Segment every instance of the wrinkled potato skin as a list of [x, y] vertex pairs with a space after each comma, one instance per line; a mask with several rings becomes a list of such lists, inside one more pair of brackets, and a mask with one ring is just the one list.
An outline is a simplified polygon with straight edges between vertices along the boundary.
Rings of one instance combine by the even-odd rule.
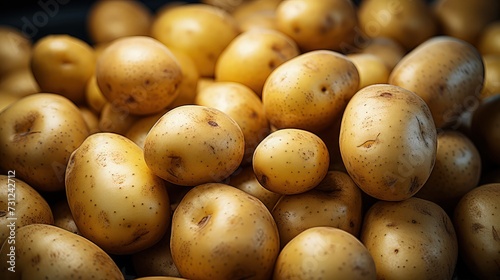
[[463, 196], [455, 209], [454, 218], [454, 223], [457, 233], [460, 255], [465, 262], [467, 266], [475, 275], [481, 279], [498, 279], [500, 276], [500, 271], [498, 265], [500, 262], [500, 242], [499, 238], [500, 212], [500, 183], [493, 183], [479, 186]]
[[[7, 271], [7, 265], [0, 266], [0, 274], [5, 276], [4, 280], [25, 279], [72, 279], [83, 275], [89, 279], [116, 280], [125, 279], [119, 268], [110, 256], [99, 247], [85, 238], [60, 228], [51, 225], [39, 224], [32, 224], [20, 228], [16, 233], [16, 272], [14, 273]], [[0, 251], [1, 255], [0, 260], [4, 265], [7, 261], [7, 255], [10, 251], [10, 246], [5, 242]]]

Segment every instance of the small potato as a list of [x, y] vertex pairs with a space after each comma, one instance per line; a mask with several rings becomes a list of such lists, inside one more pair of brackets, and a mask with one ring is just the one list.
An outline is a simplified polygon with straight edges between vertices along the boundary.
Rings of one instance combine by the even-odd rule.
[[51, 204], [51, 208], [54, 216], [54, 221], [53, 225], [66, 230], [75, 234], [81, 235], [75, 222], [69, 206], [68, 202], [66, 198], [55, 201]]
[[484, 84], [481, 93], [480, 98], [485, 99], [491, 96], [495, 95], [500, 94], [500, 54], [494, 55], [483, 55], [484, 71]]
[[499, 237], [500, 217], [500, 183], [482, 185], [472, 190], [462, 197], [455, 209], [454, 216], [454, 225], [457, 233], [460, 255], [469, 269], [480, 279], [500, 279], [500, 269], [498, 265], [500, 262], [500, 241]]
[[217, 182], [230, 176], [239, 166], [244, 156], [245, 144], [243, 132], [236, 122], [226, 114], [214, 108], [196, 105], [185, 105], [172, 109], [164, 114], [152, 128], [146, 137], [144, 145], [144, 156], [147, 164], [153, 173], [167, 181], [177, 185], [194, 186], [209, 182]]
[[389, 69], [387, 68], [382, 59], [372, 54], [362, 53], [358, 54], [348, 54], [347, 56], [357, 68], [359, 76], [359, 89], [363, 88], [369, 85], [378, 84], [383, 84], [387, 83], [390, 73]]
[[435, 203], [418, 198], [413, 197], [399, 202], [378, 201], [372, 206], [365, 215], [360, 239], [373, 257], [376, 267], [377, 279], [452, 279], [458, 256], [458, 250], [456, 234], [451, 220], [444, 210]]
[[197, 92], [198, 83], [200, 76], [197, 68], [193, 60], [188, 55], [181, 51], [175, 50], [171, 50], [177, 60], [180, 66], [182, 73], [183, 77], [177, 89], [178, 93], [176, 98], [169, 104], [168, 108], [174, 108], [183, 105], [193, 105]]
[[457, 131], [441, 131], [437, 136], [437, 146], [436, 161], [433, 169], [428, 179], [420, 190], [414, 196], [432, 201], [439, 205], [447, 212], [451, 213], [461, 197], [478, 185], [482, 169], [481, 158], [479, 152], [472, 141], [465, 135]]
[[252, 1], [247, 1], [238, 6], [236, 9], [231, 12], [232, 16], [239, 22], [244, 21], [246, 17], [250, 17], [257, 13], [269, 11], [274, 11], [281, 2], [283, 0], [254, 0]]
[[[32, 224], [20, 228], [16, 233], [16, 245], [13, 247], [5, 242], [0, 251], [0, 262], [3, 264], [0, 267], [0, 275], [3, 275], [5, 280], [24, 279], [72, 279], [83, 276], [89, 279], [116, 280], [125, 279], [120, 269], [110, 256], [95, 244], [85, 238], [60, 228], [51, 225], [39, 224]], [[15, 254], [15, 259], [11, 265], [9, 254]], [[8, 271], [9, 267], [14, 267], [15, 273]]]
[[347, 0], [325, 0], [319, 1], [297, 0], [282, 1], [276, 9], [276, 23], [279, 30], [293, 39], [298, 45], [303, 52], [314, 50], [325, 49], [340, 51], [342, 44], [352, 41], [354, 33], [353, 30], [357, 23], [356, 9], [353, 3]]
[[86, 107], [80, 106], [79, 109], [86, 124], [89, 131], [89, 134], [94, 134], [92, 133], [100, 132], [99, 123], [99, 119], [97, 115], [90, 109]]
[[9, 26], [5, 26], [1, 25], [0, 28], [0, 61], [2, 62], [0, 65], [0, 79], [4, 77], [8, 73], [15, 71], [15, 70], [29, 68], [29, 64], [32, 48], [32, 44], [29, 38], [24, 35], [21, 31], [15, 28]]
[[95, 44], [110, 42], [116, 39], [129, 36], [133, 36], [148, 35], [152, 21], [152, 12], [140, 1], [125, 1], [109, 0], [107, 1], [100, 1], [96, 2], [91, 6], [86, 19], [87, 29], [91, 39]]
[[481, 154], [483, 161], [484, 159], [487, 163], [500, 164], [500, 128], [500, 109], [500, 95], [494, 95], [494, 96], [484, 99], [473, 113], [471, 123], [471, 136]]
[[37, 93], [18, 100], [0, 113], [0, 159], [0, 168], [4, 170], [16, 170], [16, 178], [21, 179], [38, 191], [59, 191], [64, 189], [64, 174], [70, 155], [85, 139], [89, 134], [88, 128], [78, 108], [69, 99], [57, 94]]
[[265, 10], [263, 11], [254, 13], [246, 17], [238, 22], [241, 30], [243, 32], [249, 31], [255, 29], [263, 29], [278, 30], [276, 23], [276, 14], [274, 10]]
[[21, 98], [14, 94], [7, 92], [4, 91], [0, 89], [0, 112], [2, 111], [15, 102]]
[[97, 83], [102, 93], [108, 101], [116, 106], [136, 115], [144, 115], [157, 113], [165, 109], [179, 94], [177, 90], [182, 80], [182, 71], [177, 60], [170, 50], [157, 40], [144, 36], [132, 36], [114, 40], [103, 52], [97, 61], [95, 73]]
[[135, 143], [141, 148], [144, 148], [145, 139], [150, 130], [158, 120], [162, 117], [165, 112], [160, 113], [156, 114], [137, 119], [130, 127], [124, 135]]
[[11, 71], [2, 76], [0, 80], [0, 90], [10, 92], [10, 93], [19, 97], [24, 97], [36, 93], [40, 92], [40, 88], [30, 68], [22, 68], [20, 69]]
[[87, 106], [91, 108], [96, 114], [100, 114], [102, 111], [106, 103], [108, 102], [106, 98], [102, 93], [102, 92], [97, 84], [97, 83], [95, 75], [94, 73], [89, 79], [86, 85], [85, 90], [85, 99]]
[[362, 198], [360, 189], [354, 183], [347, 173], [336, 171], [330, 171], [317, 187], [304, 193], [292, 195], [286, 195], [281, 198], [273, 209], [272, 213], [279, 230], [281, 247], [283, 247], [291, 240], [306, 229], [318, 226], [328, 226], [341, 229], [355, 236], [358, 236], [362, 220]]
[[405, 56], [406, 52], [405, 48], [399, 43], [393, 39], [386, 37], [376, 37], [372, 38], [362, 50], [361, 52], [375, 55], [383, 60], [387, 68], [390, 72], [401, 59]]
[[50, 207], [46, 200], [33, 188], [23, 181], [16, 178], [15, 170], [7, 171], [7, 175], [0, 175], [0, 244], [7, 240], [5, 244], [14, 245], [16, 241], [16, 237], [14, 231], [24, 226], [31, 224], [54, 224], [54, 217]]
[[68, 35], [47, 35], [36, 42], [33, 48], [30, 64], [33, 74], [42, 92], [56, 93], [64, 96], [77, 104], [83, 103], [85, 99], [85, 87], [92, 74], [94, 73], [96, 60], [93, 48], [85, 42], [75, 37]]
[[270, 127], [264, 111], [264, 107], [259, 97], [249, 88], [242, 84], [234, 82], [216, 82], [199, 91], [196, 97], [195, 104], [215, 108], [225, 113], [236, 122], [243, 132], [245, 144], [245, 152], [243, 160], [244, 164], [250, 163], [255, 149], [260, 142], [270, 133]]
[[481, 56], [475, 47], [461, 40], [446, 36], [438, 36], [425, 41], [405, 56], [392, 71], [389, 79], [389, 83], [409, 90], [417, 94], [426, 102], [430, 109], [437, 128], [444, 128], [455, 124], [467, 105], [480, 94], [484, 79], [484, 66]]
[[130, 140], [117, 134], [109, 133], [96, 133], [88, 137], [72, 154], [66, 170], [65, 183], [67, 200], [76, 224], [82, 235], [90, 240], [107, 252], [118, 255], [125, 254], [132, 254], [150, 247], [159, 241], [168, 229], [170, 218], [170, 207], [169, 198], [164, 182], [150, 171], [144, 160], [142, 149]]
[[437, 144], [437, 132], [429, 108], [422, 99], [412, 92], [396, 86], [380, 84], [366, 87], [357, 92], [348, 104], [343, 116], [340, 131], [339, 142], [342, 159], [349, 174], [359, 187], [367, 194], [381, 200], [389, 200], [394, 201], [407, 199], [415, 194], [428, 179], [435, 163]]
[[277, 280], [284, 279], [376, 279], [376, 273], [374, 260], [364, 245], [354, 236], [343, 230], [331, 227], [313, 227], [302, 232], [293, 239], [282, 249], [276, 262], [273, 279]]
[[99, 118], [99, 125], [98, 127], [101, 132], [110, 132], [119, 134], [124, 135], [132, 126], [136, 121], [140, 119], [140, 116], [131, 114], [126, 108], [120, 107], [108, 102], [103, 106], [102, 113], [101, 111]]
[[236, 22], [232, 16], [227, 12], [217, 7], [205, 4], [189, 4], [174, 6], [163, 12], [157, 16], [152, 25], [151, 32], [151, 36], [164, 44], [171, 49], [177, 49], [184, 52], [192, 58], [197, 67], [200, 76], [205, 77], [214, 77], [215, 65], [218, 58], [221, 53], [232, 40], [240, 33]]
[[482, 55], [500, 55], [500, 19], [489, 24], [482, 29], [481, 34], [478, 41], [477, 46], [478, 49]]
[[270, 123], [277, 128], [298, 128], [314, 132], [318, 132], [332, 124], [335, 119], [341, 114], [350, 99], [359, 88], [359, 75], [355, 65], [346, 56], [336, 52], [324, 50], [305, 53], [283, 63], [270, 74], [264, 85], [262, 99], [267, 117]]
[[305, 192], [314, 188], [324, 179], [328, 172], [329, 158], [328, 150], [324, 142], [316, 135], [308, 131], [297, 129], [283, 129], [273, 132], [260, 142], [255, 150], [252, 163], [255, 174], [259, 182], [267, 189], [273, 192], [281, 194], [296, 194]]
[[295, 42], [289, 37], [278, 31], [267, 29], [257, 29], [241, 33], [226, 47], [219, 57], [215, 67], [215, 77], [216, 81], [226, 81], [237, 82], [245, 85], [252, 89], [258, 96], [261, 96], [263, 87], [266, 80], [272, 71], [285, 62], [299, 55], [299, 50]]

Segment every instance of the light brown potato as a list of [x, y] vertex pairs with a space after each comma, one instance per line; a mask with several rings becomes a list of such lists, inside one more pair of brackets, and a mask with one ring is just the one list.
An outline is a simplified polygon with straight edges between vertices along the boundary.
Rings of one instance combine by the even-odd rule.
[[349, 174], [359, 187], [367, 194], [378, 199], [394, 201], [407, 199], [415, 194], [423, 185], [429, 177], [435, 162], [437, 143], [437, 132], [428, 107], [422, 99], [412, 92], [396, 86], [380, 84], [366, 87], [356, 93], [347, 106], [343, 115], [340, 131], [339, 142], [342, 159]]
[[193, 60], [188, 55], [181, 51], [175, 50], [171, 50], [177, 60], [180, 66], [182, 73], [182, 79], [177, 89], [178, 93], [176, 98], [169, 104], [168, 108], [174, 108], [183, 105], [193, 105], [197, 92], [198, 83], [200, 75], [196, 66]]
[[22, 68], [4, 74], [0, 80], [0, 90], [9, 92], [19, 97], [24, 97], [36, 93], [40, 92], [40, 88], [30, 68]]
[[53, 225], [66, 230], [75, 234], [81, 235], [75, 222], [68, 203], [67, 199], [65, 197], [62, 199], [60, 199], [52, 203], [50, 207], [52, 211], [54, 217], [54, 221]]
[[121, 135], [110, 133], [97, 133], [89, 136], [72, 154], [67, 167], [65, 177], [66, 194], [69, 206], [75, 222], [82, 235], [90, 240], [107, 252], [118, 255], [132, 254], [150, 247], [157, 243], [166, 232], [170, 221], [170, 208], [169, 197], [163, 181], [152, 173], [145, 163], [142, 149], [130, 140]]
[[500, 110], [498, 110], [500, 103], [500, 95], [495, 95], [482, 101], [472, 115], [471, 126], [471, 137], [479, 150], [483, 159], [488, 164], [500, 164], [500, 145], [498, 144], [500, 140], [500, 130], [497, 128], [500, 127]]
[[364, 48], [362, 48], [361, 52], [375, 55], [383, 60], [387, 68], [391, 71], [396, 65], [404, 56], [406, 52], [405, 48], [399, 43], [393, 39], [385, 37], [375, 37], [370, 40]]
[[499, 238], [500, 212], [500, 183], [482, 185], [472, 190], [462, 197], [455, 209], [454, 218], [454, 224], [457, 233], [460, 255], [469, 269], [480, 279], [498, 279], [500, 276], [500, 271], [498, 265], [500, 262], [500, 242]]
[[354, 28], [357, 23], [357, 16], [355, 6], [351, 1], [345, 0], [328, 0], [318, 1], [296, 0], [285, 0], [280, 3], [276, 9], [276, 24], [279, 30], [292, 38], [303, 52], [314, 50], [325, 49], [340, 51], [342, 45], [352, 41], [354, 34]]
[[85, 99], [85, 88], [88, 81], [95, 70], [95, 56], [93, 48], [84, 41], [72, 36], [62, 34], [60, 35], [48, 35], [40, 39], [34, 44], [30, 63], [33, 74], [42, 92], [56, 93], [64, 96], [77, 104], [83, 103]]
[[15, 70], [29, 68], [29, 64], [31, 53], [32, 48], [32, 44], [29, 38], [22, 33], [21, 30], [8, 26], [1, 25], [0, 28], [0, 61], [2, 61], [0, 68], [0, 80], [5, 75]]
[[302, 232], [289, 242], [282, 250], [276, 262], [273, 279], [277, 280], [284, 279], [376, 279], [376, 270], [373, 258], [363, 244], [354, 236], [340, 229], [329, 227], [313, 227]]
[[359, 234], [362, 222], [362, 200], [361, 191], [352, 180], [347, 173], [336, 171], [329, 171], [325, 178], [321, 181], [319, 185], [313, 189], [300, 194], [283, 196], [273, 208], [272, 213], [277, 225], [280, 235], [280, 244], [282, 248], [295, 237], [306, 229], [318, 226], [327, 226], [341, 229], [357, 237]]
[[248, 31], [255, 29], [263, 29], [278, 30], [276, 22], [276, 14], [274, 10], [265, 10], [258, 12], [254, 13], [238, 21], [238, 24], [242, 33]]
[[339, 116], [331, 126], [327, 128], [317, 134], [323, 141], [326, 145], [329, 151], [330, 159], [329, 170], [333, 170], [347, 172], [343, 161], [340, 153], [339, 140], [340, 131], [342, 116]]
[[250, 17], [258, 13], [269, 11], [274, 11], [277, 7], [283, 0], [255, 0], [253, 1], [247, 1], [238, 6], [231, 14], [239, 22], [244, 21], [248, 17]]
[[409, 90], [417, 94], [426, 102], [430, 109], [437, 129], [455, 125], [458, 121], [459, 115], [463, 113], [470, 102], [477, 98], [481, 91], [484, 79], [484, 65], [480, 54], [472, 45], [461, 40], [447, 36], [437, 36], [426, 41], [406, 55], [393, 70], [389, 78], [389, 83]]
[[205, 183], [220, 181], [230, 176], [238, 167], [243, 159], [245, 147], [243, 132], [236, 121], [221, 111], [210, 107], [195, 105], [184, 105], [172, 109], [162, 116], [152, 128], [146, 137], [144, 145], [144, 157], [149, 168], [158, 176], [171, 183], [186, 186], [194, 186]]
[[96, 114], [100, 114], [102, 112], [105, 105], [108, 101], [107, 100], [102, 93], [102, 92], [97, 84], [97, 83], [95, 75], [94, 73], [89, 79], [86, 85], [85, 90], [85, 99], [87, 106], [93, 110]]
[[92, 133], [100, 132], [99, 123], [99, 117], [90, 109], [86, 107], [80, 106], [79, 109], [86, 124], [89, 131], [89, 134], [94, 134]]
[[495, 95], [500, 94], [500, 54], [494, 54], [496, 55], [489, 54], [491, 55], [483, 55], [484, 71], [484, 84], [481, 93], [480, 98], [485, 99], [491, 96]]
[[89, 133], [87, 126], [78, 108], [68, 99], [58, 94], [38, 93], [23, 98], [17, 101], [0, 113], [0, 157], [0, 168], [7, 170], [15, 170], [17, 178], [21, 179], [38, 191], [59, 191], [64, 189], [64, 174], [70, 155], [85, 139]]
[[180, 94], [177, 90], [182, 80], [182, 70], [176, 58], [167, 47], [155, 39], [144, 36], [130, 36], [115, 40], [108, 46], [98, 58], [95, 71], [97, 85], [107, 100], [118, 107], [126, 110], [132, 114], [143, 115], [158, 113], [166, 108]]
[[13, 247], [5, 242], [0, 251], [0, 260], [3, 264], [0, 268], [0, 274], [6, 276], [2, 279], [8, 280], [19, 279], [72, 279], [79, 276], [85, 276], [91, 279], [121, 280], [125, 278], [117, 265], [109, 255], [96, 245], [90, 241], [80, 236], [55, 226], [42, 224], [32, 224], [20, 228], [16, 233], [15, 257], [14, 261], [15, 273], [8, 271], [10, 258], [7, 254], [12, 254]]
[[216, 81], [224, 81], [237, 82], [245, 85], [252, 89], [258, 96], [262, 96], [262, 90], [265, 82], [268, 77], [278, 66], [291, 59], [299, 55], [299, 50], [295, 42], [289, 37], [278, 31], [267, 29], [257, 29], [241, 33], [227, 46], [218, 58], [215, 68], [215, 77]]
[[152, 12], [140, 1], [125, 1], [110, 0], [106, 1], [100, 1], [96, 2], [91, 6], [86, 19], [87, 29], [91, 40], [95, 43], [103, 43], [110, 42], [116, 39], [129, 36], [133, 36], [148, 35], [152, 21]]
[[0, 112], [9, 106], [13, 103], [22, 98], [14, 94], [0, 90]]
[[481, 34], [478, 40], [477, 47], [479, 51], [480, 51], [482, 55], [490, 55], [488, 54], [500, 55], [500, 20], [492, 22], [486, 26], [482, 29]]
[[270, 74], [264, 85], [262, 99], [267, 117], [270, 123], [277, 128], [297, 128], [317, 132], [331, 125], [342, 112], [350, 99], [359, 88], [359, 75], [355, 65], [344, 55], [333, 51], [319, 50], [302, 54], [283, 63]]
[[444, 210], [435, 203], [418, 198], [413, 197], [399, 202], [378, 201], [372, 206], [365, 215], [360, 239], [374, 258], [378, 279], [452, 279], [458, 255], [457, 237], [451, 220]]
[[387, 37], [395, 40], [407, 50], [411, 50], [421, 43], [437, 34], [437, 22], [432, 12], [430, 7], [425, 0], [404, 1], [382, 0], [372, 0], [370, 1], [362, 1], [358, 9], [359, 26], [363, 34], [371, 38], [380, 37]]
[[7, 245], [15, 245], [16, 237], [14, 231], [24, 226], [31, 224], [54, 224], [54, 217], [50, 207], [46, 200], [38, 192], [25, 182], [16, 178], [15, 170], [10, 170], [4, 175], [0, 175], [0, 244], [3, 244], [5, 240]]
[[202, 0], [199, 2], [217, 7], [223, 9], [226, 11], [231, 12], [238, 8], [239, 6], [243, 5], [247, 2], [250, 2], [254, 0]]
[[437, 146], [436, 161], [433, 169], [428, 179], [423, 186], [414, 196], [432, 201], [441, 206], [447, 213], [451, 213], [461, 197], [474, 188], [478, 186], [482, 170], [481, 157], [473, 142], [465, 135], [457, 131], [447, 130], [440, 132], [437, 136]]
[[348, 54], [347, 56], [357, 68], [359, 76], [359, 89], [363, 88], [370, 85], [377, 84], [387, 84], [390, 72], [382, 59], [372, 54], [364, 53], [360, 53], [358, 54]]
[[140, 117], [132, 114], [125, 108], [120, 107], [108, 102], [104, 106], [101, 113], [99, 117], [99, 125], [98, 127], [101, 132], [111, 132], [119, 134], [124, 135]]
[[167, 111], [148, 116], [143, 117], [138, 119], [132, 124], [124, 135], [135, 143], [141, 148], [144, 148], [145, 139], [150, 130], [154, 125], [163, 115]]
[[297, 194], [305, 192], [314, 188], [324, 179], [328, 172], [329, 156], [328, 150], [324, 142], [316, 135], [308, 131], [299, 129], [281, 129], [273, 132], [260, 142], [256, 148], [253, 157], [252, 163], [253, 169], [258, 180], [265, 188], [273, 192], [281, 194]]
[[220, 54], [233, 39], [240, 33], [236, 22], [232, 16], [227, 12], [217, 7], [205, 4], [190, 4], [184, 5], [174, 6], [163, 12], [156, 17], [152, 25], [151, 36], [164, 44], [171, 49], [177, 49], [184, 52], [192, 58], [197, 67], [200, 76], [205, 77], [213, 77], [214, 75], [216, 62]]
[[261, 101], [254, 91], [242, 84], [234, 82], [216, 82], [199, 91], [195, 100], [195, 104], [215, 108], [225, 113], [235, 121], [241, 129], [244, 135], [245, 149], [243, 164], [247, 164], [251, 162], [254, 151], [257, 146], [270, 132], [269, 123], [265, 115], [264, 107]]

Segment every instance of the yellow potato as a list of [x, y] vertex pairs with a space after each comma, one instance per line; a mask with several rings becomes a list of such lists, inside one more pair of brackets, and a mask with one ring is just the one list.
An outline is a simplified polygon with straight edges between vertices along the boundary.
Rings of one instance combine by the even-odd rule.
[[144, 148], [145, 139], [150, 130], [157, 121], [162, 117], [165, 112], [143, 117], [138, 119], [132, 124], [124, 135], [138, 145], [139, 147]]
[[22, 31], [9, 26], [5, 26], [1, 25], [0, 28], [0, 61], [2, 61], [0, 68], [0, 80], [6, 74], [19, 69], [29, 68], [29, 63], [32, 49], [32, 45], [30, 39], [21, 32]]
[[197, 68], [193, 60], [188, 55], [181, 51], [175, 50], [171, 50], [177, 60], [180, 66], [182, 73], [183, 77], [177, 89], [178, 93], [176, 98], [170, 103], [168, 107], [171, 108], [177, 107], [183, 105], [193, 105], [197, 92], [198, 83], [200, 76]]
[[490, 55], [483, 55], [484, 71], [484, 84], [481, 93], [480, 98], [485, 99], [491, 96], [495, 95], [500, 94], [500, 54]]
[[364, 53], [357, 54], [348, 54], [347, 56], [357, 68], [359, 76], [359, 89], [363, 88], [370, 85], [377, 84], [382, 84], [387, 83], [389, 78], [390, 72], [382, 59], [372, 54]]
[[0, 90], [9, 92], [14, 95], [21, 97], [27, 96], [36, 93], [40, 92], [40, 88], [30, 68], [22, 68], [4, 74], [0, 80]]
[[317, 132], [331, 125], [342, 112], [350, 99], [358, 89], [359, 83], [359, 75], [355, 65], [344, 55], [332, 51], [320, 50], [306, 53], [291, 59], [282, 64], [271, 73], [265, 83], [262, 94], [262, 99], [267, 117], [270, 123], [277, 128], [297, 128]]
[[437, 132], [428, 107], [423, 100], [414, 93], [396, 86], [380, 84], [366, 87], [357, 92], [348, 104], [343, 116], [340, 131], [339, 142], [342, 159], [349, 174], [359, 187], [367, 194], [381, 200], [404, 200], [414, 195], [423, 185], [429, 177], [435, 162], [437, 145]]
[[131, 254], [149, 248], [159, 241], [168, 229], [170, 218], [170, 207], [169, 198], [163, 180], [152, 173], [145, 163], [142, 149], [130, 140], [117, 134], [109, 133], [97, 133], [89, 136], [71, 156], [66, 171], [65, 182], [67, 200], [76, 224], [82, 235], [90, 240], [107, 252], [114, 254]]
[[0, 90], [0, 112], [9, 106], [13, 103], [21, 98], [14, 94]]
[[97, 83], [95, 75], [94, 73], [89, 79], [87, 82], [85, 89], [85, 99], [86, 103], [95, 113], [99, 114], [102, 112], [105, 105], [108, 101], [107, 100], [102, 93], [102, 92], [97, 84]]
[[362, 48], [361, 52], [375, 55], [383, 60], [390, 72], [396, 65], [404, 56], [406, 52], [405, 48], [399, 43], [393, 39], [386, 37], [376, 37], [371, 39], [364, 48]]
[[243, 32], [249, 31], [255, 29], [263, 29], [278, 30], [276, 22], [276, 14], [274, 10], [266, 10], [254, 13], [238, 21], [239, 28]]
[[483, 56], [484, 55], [492, 54], [496, 55], [500, 55], [500, 19], [489, 24], [482, 29], [481, 34], [478, 40], [477, 47]]
[[245, 18], [250, 17], [257, 13], [269, 11], [274, 11], [277, 7], [283, 0], [254, 0], [252, 1], [247, 1], [238, 6], [231, 14], [239, 22], [245, 20]]
[[98, 127], [101, 132], [111, 132], [123, 135], [129, 130], [136, 121], [140, 119], [140, 116], [134, 115], [127, 110], [121, 107], [116, 106], [111, 103], [107, 102], [103, 107], [102, 111], [99, 117], [99, 125]]
[[64, 199], [60, 199], [52, 203], [50, 207], [51, 207], [54, 217], [54, 221], [53, 225], [66, 230], [75, 234], [81, 235], [77, 227], [72, 214], [66, 197], [62, 198]]
[[260, 142], [256, 148], [253, 157], [252, 165], [256, 176], [259, 182], [267, 189], [273, 192], [281, 194], [296, 194], [305, 192], [314, 188], [324, 179], [328, 172], [329, 156], [328, 150], [324, 142], [316, 135], [308, 131], [297, 129], [282, 129], [273, 132]]
[[90, 109], [86, 107], [80, 106], [79, 109], [86, 124], [90, 134], [95, 133], [100, 131], [99, 124], [99, 120], [98, 115], [97, 115]]

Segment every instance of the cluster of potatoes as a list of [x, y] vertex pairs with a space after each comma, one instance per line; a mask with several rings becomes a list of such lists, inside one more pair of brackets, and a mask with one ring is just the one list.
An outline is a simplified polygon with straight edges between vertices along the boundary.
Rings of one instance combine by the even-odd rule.
[[[473, 276], [482, 279], [500, 279], [500, 3], [496, 0], [451, 0], [423, 1], [368, 0], [355, 4], [349, 0], [208, 0], [195, 4], [175, 2], [153, 12], [138, 1], [99, 1], [91, 7], [87, 22], [91, 43], [65, 34], [50, 35], [33, 42], [16, 29], [0, 26], [0, 171], [14, 176], [0, 175], [0, 279], [122, 279], [134, 276], [146, 279], [459, 279]], [[16, 234], [7, 227], [16, 216]], [[9, 261], [15, 251], [15, 273]], [[17, 206], [8, 205], [14, 196]]]

